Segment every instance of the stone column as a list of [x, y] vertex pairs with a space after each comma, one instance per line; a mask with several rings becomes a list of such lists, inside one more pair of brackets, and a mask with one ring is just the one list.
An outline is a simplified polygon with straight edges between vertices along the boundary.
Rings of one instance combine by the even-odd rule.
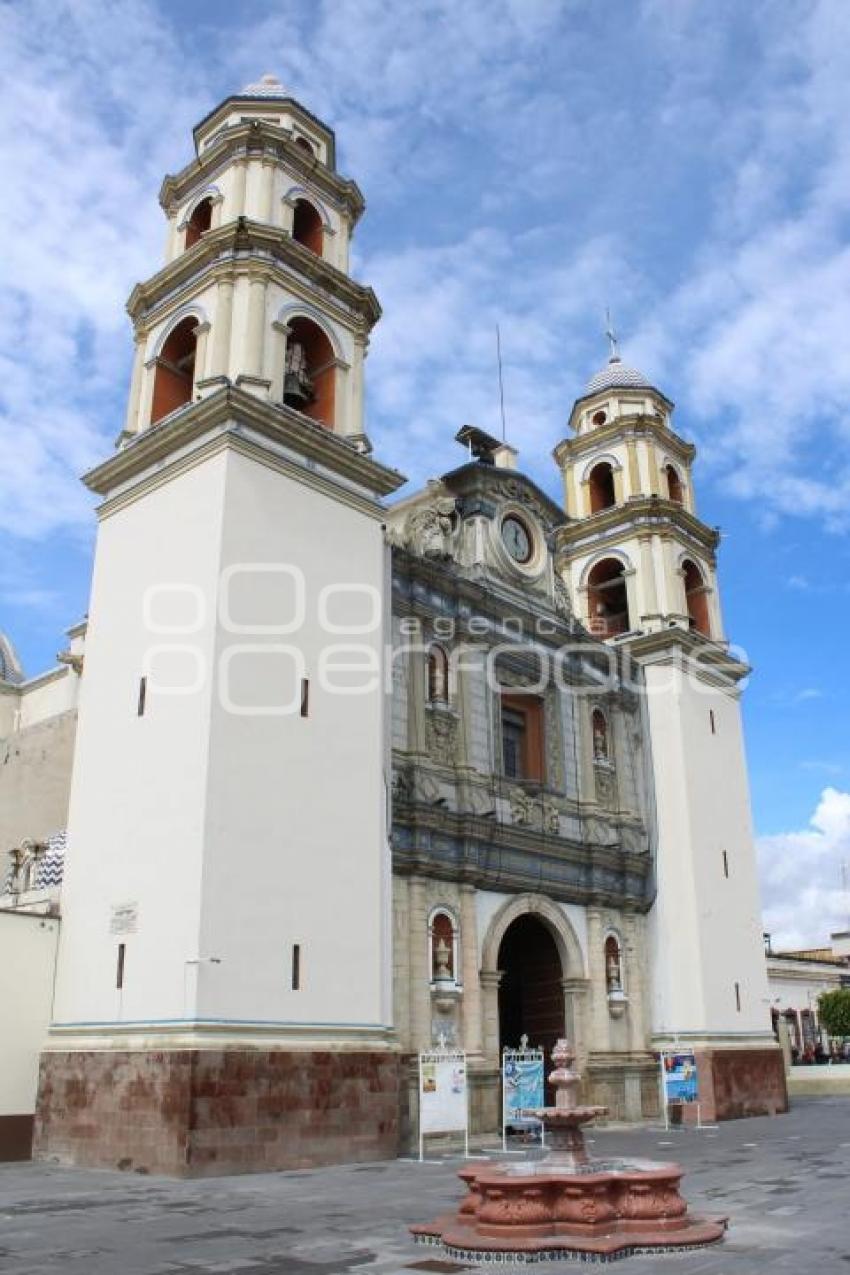
[[290, 334], [290, 329], [288, 325], [276, 320], [270, 324], [275, 335], [272, 341], [272, 364], [269, 377], [271, 384], [269, 393], [271, 401], [278, 404], [283, 402], [285, 368], [288, 338]]
[[261, 185], [262, 195], [261, 212], [262, 220], [269, 224], [274, 224], [274, 193], [276, 166], [272, 156], [264, 156], [262, 162], [262, 180]]
[[134, 435], [143, 427], [140, 418], [140, 407], [142, 384], [144, 368], [144, 353], [146, 341], [146, 336], [142, 333], [137, 331], [134, 338], [135, 346], [127, 411], [124, 429], [125, 435]]
[[621, 467], [617, 467], [613, 472], [613, 476], [615, 499], [615, 504], [619, 505], [623, 503], [625, 498], [624, 489], [624, 484], [623, 471]]
[[589, 1050], [587, 1038], [587, 1002], [588, 980], [582, 977], [568, 977], [561, 980], [564, 996], [565, 1022], [565, 1032], [575, 1049], [579, 1072], [586, 1063]]
[[650, 493], [661, 496], [667, 493], [662, 492], [658, 461], [654, 440], [650, 437], [646, 441], [647, 454], [649, 463]]
[[431, 1047], [431, 1011], [429, 955], [428, 948], [426, 886], [423, 877], [409, 877], [409, 910], [408, 914], [409, 934], [410, 1034], [411, 1048], [414, 1052]]
[[590, 486], [588, 479], [583, 479], [579, 485], [579, 508], [578, 517], [586, 517], [591, 515]]
[[193, 331], [196, 341], [193, 383], [193, 390], [206, 376], [208, 342], [210, 327], [210, 322], [204, 322], [197, 325]]
[[212, 349], [209, 376], [224, 377], [230, 375], [230, 356], [234, 283], [233, 278], [224, 278], [219, 280], [217, 288], [215, 313], [212, 325]]
[[574, 518], [579, 516], [576, 504], [576, 498], [574, 480], [574, 465], [570, 463], [565, 468], [563, 474], [565, 501], [566, 509], [569, 516]]
[[650, 540], [644, 537], [640, 542], [641, 572], [643, 583], [644, 607], [644, 615], [656, 615], [658, 611], [658, 601], [655, 580], [655, 574]]
[[480, 975], [480, 983], [482, 991], [483, 1010], [484, 1050], [487, 1063], [496, 1068], [501, 1066], [499, 1043], [499, 1021], [498, 992], [504, 971], [492, 970], [481, 970]]
[[590, 1052], [603, 1052], [609, 1050], [609, 1019], [606, 989], [602, 919], [599, 908], [589, 906], [587, 913], [588, 964], [590, 1003], [589, 1009], [590, 1025], [588, 1048]]
[[266, 278], [254, 276], [249, 278], [249, 287], [245, 350], [245, 374], [255, 378], [263, 378], [265, 329], [266, 325]]
[[638, 459], [636, 445], [634, 438], [630, 437], [626, 439], [628, 473], [629, 477], [629, 496], [635, 496], [641, 494], [641, 486]]
[[483, 1051], [482, 995], [479, 968], [476, 902], [476, 891], [474, 886], [463, 883], [460, 887], [460, 937], [462, 957], [463, 1003], [463, 1033], [464, 1047], [469, 1055], [480, 1056]]
[[232, 216], [234, 220], [239, 217], [246, 214], [247, 176], [248, 159], [244, 157], [234, 164], [233, 196], [233, 211]]

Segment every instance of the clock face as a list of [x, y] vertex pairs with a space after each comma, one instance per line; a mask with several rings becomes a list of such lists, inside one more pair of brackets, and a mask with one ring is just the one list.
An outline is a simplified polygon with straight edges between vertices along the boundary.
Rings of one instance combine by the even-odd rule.
[[519, 563], [525, 563], [530, 559], [532, 551], [532, 544], [531, 535], [522, 521], [514, 516], [507, 516], [502, 523], [501, 532], [504, 545], [513, 559]]

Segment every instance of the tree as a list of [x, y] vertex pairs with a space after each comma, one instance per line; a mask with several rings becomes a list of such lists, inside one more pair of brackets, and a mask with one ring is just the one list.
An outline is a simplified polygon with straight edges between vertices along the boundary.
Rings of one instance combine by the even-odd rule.
[[850, 988], [841, 988], [820, 994], [818, 1002], [818, 1010], [820, 1021], [830, 1036], [837, 1037], [850, 1037]]

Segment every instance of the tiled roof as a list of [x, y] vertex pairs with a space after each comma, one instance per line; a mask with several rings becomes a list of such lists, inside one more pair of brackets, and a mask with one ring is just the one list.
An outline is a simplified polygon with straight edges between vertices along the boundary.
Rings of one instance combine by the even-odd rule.
[[246, 85], [241, 91], [239, 97], [269, 98], [274, 99], [285, 99], [289, 97], [290, 93], [277, 77], [271, 74], [265, 74], [258, 82]]
[[649, 388], [650, 384], [643, 374], [638, 370], [623, 363], [619, 356], [613, 356], [588, 382], [583, 396], [591, 395], [606, 389], [619, 388]]

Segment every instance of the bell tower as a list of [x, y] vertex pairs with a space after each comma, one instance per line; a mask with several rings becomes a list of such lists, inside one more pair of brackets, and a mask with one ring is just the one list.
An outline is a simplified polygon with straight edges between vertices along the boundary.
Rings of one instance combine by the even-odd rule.
[[391, 1026], [390, 859], [386, 821], [387, 757], [383, 624], [389, 576], [383, 501], [403, 477], [372, 459], [363, 424], [362, 372], [369, 332], [381, 313], [374, 293], [348, 275], [348, 241], [365, 204], [357, 186], [336, 171], [334, 133], [269, 76], [220, 104], [194, 129], [195, 158], [161, 187], [168, 228], [165, 265], [133, 290], [128, 304], [136, 345], [128, 410], [117, 450], [83, 480], [101, 498], [72, 789], [54, 1018], [42, 1060], [35, 1154], [77, 1163], [181, 1174], [205, 1174], [384, 1157], [394, 1153], [398, 1106], [397, 1052]]
[[558, 567], [571, 592], [577, 616], [599, 640], [626, 648], [635, 688], [642, 694], [651, 747], [656, 823], [656, 893], [649, 916], [653, 1048], [696, 1051], [703, 1119], [772, 1112], [786, 1108], [784, 1068], [770, 1028], [758, 887], [740, 709], [741, 682], [750, 671], [725, 641], [716, 574], [717, 532], [697, 518], [692, 470], [696, 449], [672, 429], [673, 404], [638, 371], [622, 361], [612, 336], [610, 357], [573, 406], [569, 421], [571, 433], [553, 452], [563, 477], [569, 521], [558, 530]]

